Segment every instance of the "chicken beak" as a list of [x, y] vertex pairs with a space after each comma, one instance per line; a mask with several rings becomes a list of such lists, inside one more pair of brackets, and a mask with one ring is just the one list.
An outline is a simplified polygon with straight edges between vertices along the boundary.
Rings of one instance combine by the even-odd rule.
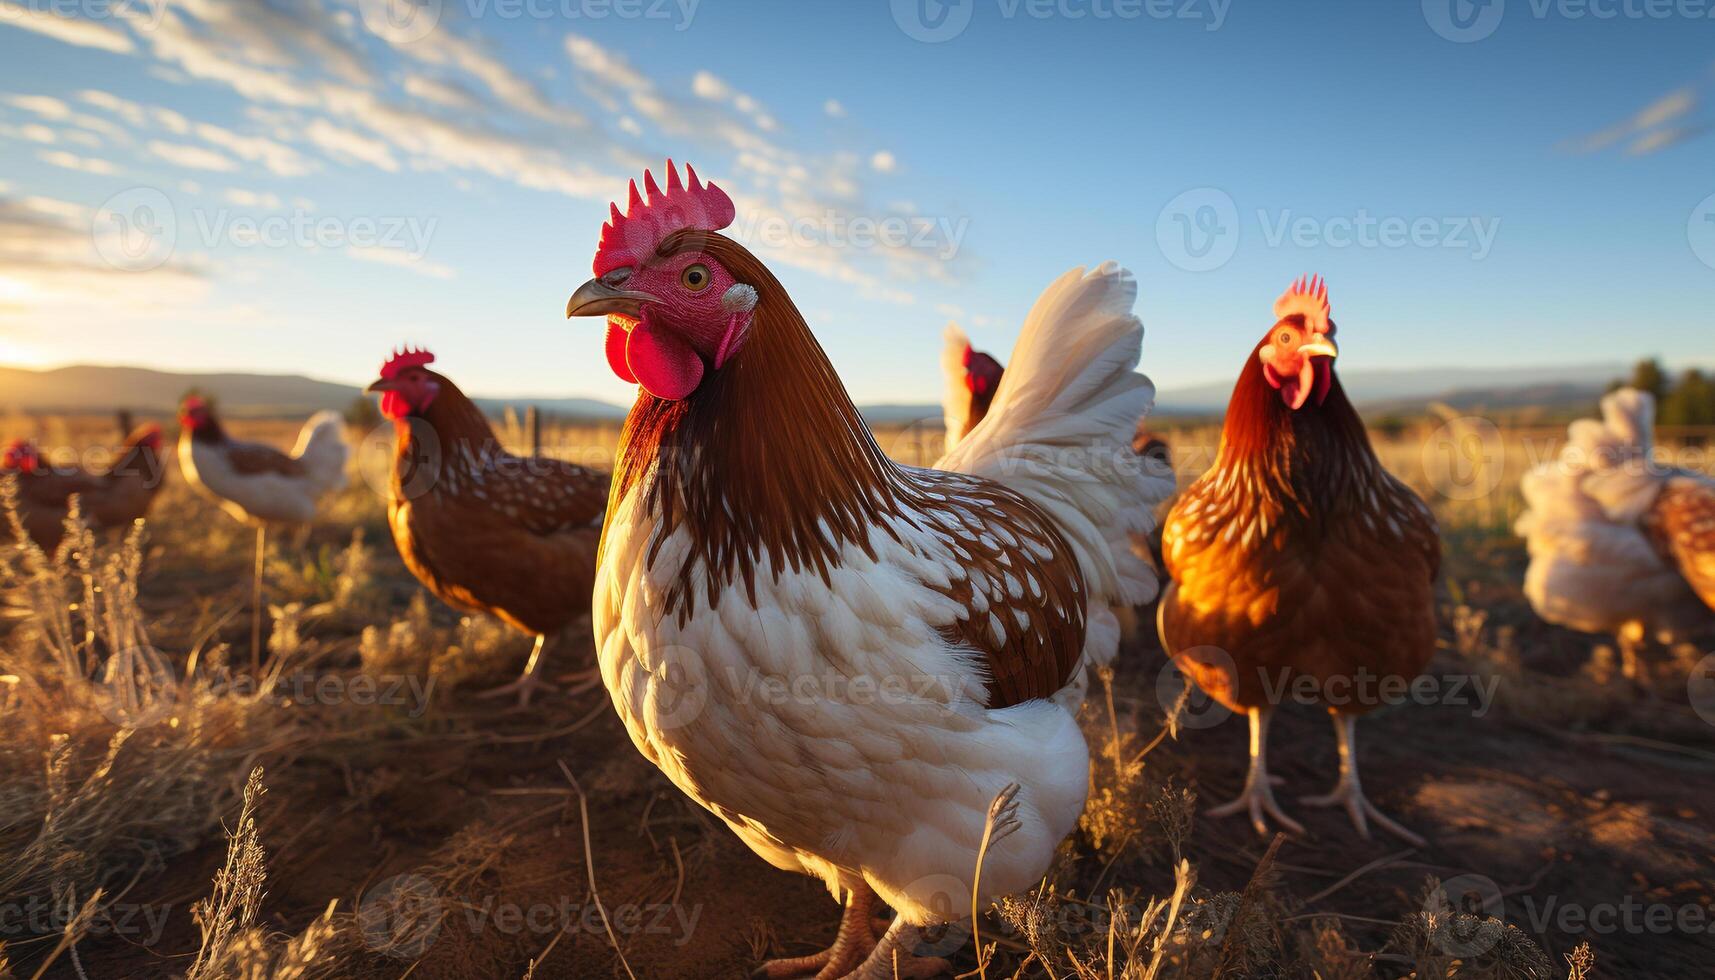
[[381, 393], [396, 390], [396, 385], [393, 380], [382, 378], [373, 382], [364, 389], [366, 393]]
[[1337, 357], [1338, 351], [1333, 341], [1329, 338], [1324, 337], [1303, 345], [1299, 349], [1299, 353], [1306, 356], [1325, 356], [1331, 359]]
[[566, 310], [567, 317], [618, 314], [633, 318], [638, 318], [640, 303], [653, 302], [657, 299], [648, 293], [620, 289], [598, 278], [589, 281], [579, 287], [569, 299]]

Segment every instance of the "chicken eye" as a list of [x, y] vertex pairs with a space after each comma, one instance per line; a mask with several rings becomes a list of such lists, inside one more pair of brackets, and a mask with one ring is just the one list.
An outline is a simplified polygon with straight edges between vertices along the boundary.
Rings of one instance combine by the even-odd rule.
[[1283, 331], [1279, 336], [1279, 342], [1284, 345], [1292, 343], [1293, 337], [1291, 333]]
[[709, 271], [705, 265], [699, 264], [694, 264], [685, 268], [681, 274], [681, 282], [684, 287], [693, 292], [697, 292], [707, 287], [710, 281]]

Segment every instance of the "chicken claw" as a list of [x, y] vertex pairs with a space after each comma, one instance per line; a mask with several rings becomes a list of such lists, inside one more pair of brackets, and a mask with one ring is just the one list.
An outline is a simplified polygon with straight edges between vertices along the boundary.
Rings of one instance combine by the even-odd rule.
[[1332, 792], [1322, 795], [1300, 797], [1300, 803], [1306, 806], [1319, 807], [1343, 805], [1360, 836], [1366, 840], [1372, 839], [1367, 820], [1373, 820], [1376, 825], [1414, 846], [1420, 847], [1426, 845], [1426, 840], [1388, 817], [1374, 806], [1364, 794], [1360, 784], [1355, 744], [1355, 715], [1333, 715], [1339, 744], [1340, 774]]
[[540, 677], [542, 654], [548, 638], [544, 635], [537, 635], [534, 646], [523, 673], [517, 680], [493, 689], [481, 692], [477, 697], [486, 698], [499, 697], [514, 693], [518, 694], [518, 709], [528, 708], [532, 695], [539, 691], [552, 693], [558, 690], [554, 685]]
[[807, 956], [768, 960], [751, 973], [752, 980], [806, 980], [811, 977], [824, 980], [847, 976], [862, 963], [881, 937], [876, 932], [872, 911], [877, 902], [877, 895], [867, 885], [861, 883], [852, 890], [845, 906], [835, 941], [829, 949]]
[[1269, 830], [1264, 815], [1272, 817], [1290, 832], [1300, 835], [1306, 834], [1303, 826], [1283, 812], [1274, 798], [1273, 787], [1283, 781], [1267, 772], [1266, 761], [1267, 731], [1272, 709], [1252, 708], [1249, 713], [1250, 727], [1250, 767], [1243, 790], [1233, 801], [1207, 810], [1209, 816], [1219, 818], [1247, 811], [1259, 836], [1269, 837]]

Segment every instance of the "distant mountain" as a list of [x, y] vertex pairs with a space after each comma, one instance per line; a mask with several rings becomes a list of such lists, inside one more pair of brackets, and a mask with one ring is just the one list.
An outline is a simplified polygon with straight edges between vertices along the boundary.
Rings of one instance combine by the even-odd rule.
[[[1601, 393], [1613, 380], [1630, 375], [1630, 366], [1615, 363], [1529, 368], [1442, 367], [1423, 369], [1386, 369], [1341, 371], [1340, 379], [1349, 397], [1359, 406], [1386, 411], [1420, 411], [1431, 401], [1443, 401], [1456, 408], [1485, 407], [1517, 407], [1542, 404], [1553, 407], [1566, 402], [1586, 400]], [[1205, 415], [1223, 413], [1234, 384], [1231, 380], [1191, 387], [1166, 389], [1157, 393], [1157, 412], [1170, 415]]]
[[[322, 409], [344, 410], [361, 392], [355, 386], [301, 376], [236, 373], [179, 373], [132, 367], [74, 366], [43, 371], [0, 367], [0, 411], [57, 412], [104, 412], [123, 408], [143, 414], [171, 414], [183, 392], [195, 388], [213, 396], [230, 417], [296, 416]], [[1430, 401], [1442, 401], [1458, 409], [1578, 406], [1600, 394], [1612, 380], [1629, 374], [1629, 368], [1618, 363], [1515, 369], [1457, 367], [1342, 372], [1342, 382], [1355, 402], [1372, 411], [1408, 413], [1422, 410]], [[587, 421], [618, 421], [626, 416], [626, 407], [590, 398], [474, 397], [480, 407], [492, 413], [533, 404], [548, 415]], [[1232, 381], [1158, 391], [1157, 412], [1162, 415], [1216, 415], [1222, 413], [1232, 390]], [[860, 410], [873, 425], [897, 425], [939, 421], [942, 412], [938, 403], [864, 405]]]
[[[41, 371], [0, 366], [0, 409], [34, 412], [105, 412], [123, 408], [143, 414], [172, 414], [185, 391], [195, 388], [214, 398], [228, 417], [296, 416], [323, 409], [344, 410], [362, 393], [356, 386], [301, 376], [234, 373], [175, 373], [142, 368], [82, 365]], [[533, 404], [546, 414], [585, 420], [622, 420], [627, 409], [603, 401], [581, 398], [485, 398], [474, 398], [485, 411], [498, 412], [508, 405], [520, 407]]]

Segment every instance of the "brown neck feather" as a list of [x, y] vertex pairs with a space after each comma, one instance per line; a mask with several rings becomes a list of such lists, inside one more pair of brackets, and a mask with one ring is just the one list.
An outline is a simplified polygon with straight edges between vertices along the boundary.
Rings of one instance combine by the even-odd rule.
[[1241, 467], [1257, 477], [1256, 482], [1238, 481], [1239, 487], [1253, 486], [1265, 493], [1315, 506], [1287, 509], [1326, 517], [1361, 503], [1362, 489], [1381, 472], [1361, 420], [1335, 374], [1326, 397], [1319, 406], [1314, 395], [1297, 411], [1284, 404], [1279, 391], [1267, 382], [1258, 353], [1261, 342], [1246, 363], [1230, 399], [1224, 423], [1217, 468]]
[[[396, 438], [395, 468], [414, 475], [425, 460], [433, 460], [442, 474], [455, 466], [477, 471], [488, 457], [502, 450], [486, 416], [455, 384], [443, 376], [430, 372], [441, 387], [436, 396], [423, 412], [395, 420]], [[419, 443], [424, 423], [433, 431], [438, 452], [428, 453]]]
[[661, 529], [649, 556], [677, 529], [684, 527], [694, 544], [684, 572], [668, 596], [668, 608], [688, 617], [693, 584], [690, 575], [700, 560], [706, 569], [710, 599], [725, 585], [741, 579], [753, 600], [756, 566], [765, 559], [774, 570], [814, 568], [825, 578], [845, 543], [867, 541], [867, 528], [894, 502], [897, 470], [877, 445], [826, 356], [781, 285], [758, 260], [734, 241], [714, 233], [682, 232], [663, 243], [663, 253], [696, 247], [715, 258], [739, 281], [754, 286], [760, 296], [748, 337], [739, 354], [717, 371], [709, 368], [700, 387], [683, 401], [662, 400], [641, 391], [623, 430], [608, 513], [613, 515], [632, 488], [644, 485], [643, 505], [656, 516]]

